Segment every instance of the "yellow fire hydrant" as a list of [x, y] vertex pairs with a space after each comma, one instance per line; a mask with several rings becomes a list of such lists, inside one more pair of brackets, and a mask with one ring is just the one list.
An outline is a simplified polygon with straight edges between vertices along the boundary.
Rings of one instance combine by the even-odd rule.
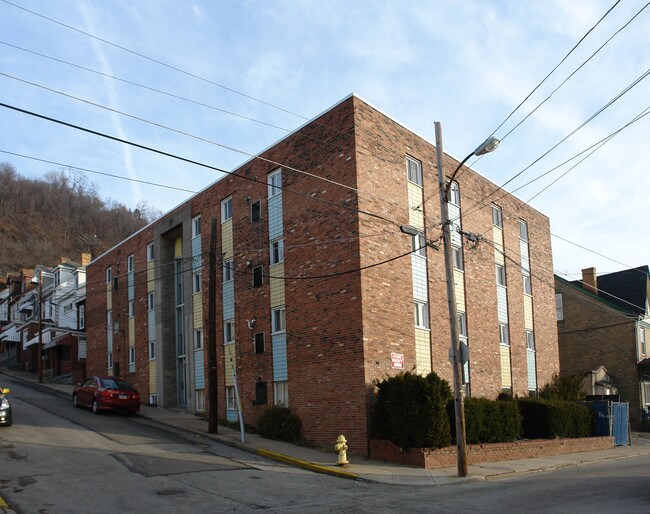
[[335, 451], [338, 453], [337, 461], [337, 465], [342, 466], [346, 465], [350, 462], [347, 461], [347, 448], [348, 450], [347, 442], [344, 435], [339, 435], [336, 443], [334, 446]]

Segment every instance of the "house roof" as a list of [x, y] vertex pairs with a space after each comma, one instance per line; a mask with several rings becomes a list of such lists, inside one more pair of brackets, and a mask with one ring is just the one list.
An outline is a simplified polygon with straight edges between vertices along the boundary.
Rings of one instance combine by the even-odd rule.
[[[603, 275], [597, 276], [598, 297], [601, 298], [623, 310], [638, 315], [646, 315], [646, 302], [648, 299], [648, 280], [649, 268], [647, 264], [639, 267]], [[582, 282], [579, 280], [570, 282], [578, 287], [582, 287]]]

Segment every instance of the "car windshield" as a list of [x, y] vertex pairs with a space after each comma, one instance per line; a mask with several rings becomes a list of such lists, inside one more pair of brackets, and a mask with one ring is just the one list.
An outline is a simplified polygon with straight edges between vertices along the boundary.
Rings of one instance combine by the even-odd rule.
[[122, 380], [106, 379], [102, 379], [103, 386], [108, 389], [117, 389], [132, 390], [133, 388], [130, 383]]

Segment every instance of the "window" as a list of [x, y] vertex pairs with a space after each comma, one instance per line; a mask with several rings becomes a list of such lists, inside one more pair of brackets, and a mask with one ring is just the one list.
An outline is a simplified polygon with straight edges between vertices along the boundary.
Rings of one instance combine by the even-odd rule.
[[66, 314], [72, 311], [73, 306], [72, 304], [68, 304], [64, 306], [63, 305], [63, 310], [64, 314]]
[[414, 302], [415, 324], [416, 327], [429, 329], [428, 310], [428, 304], [424, 302]]
[[147, 245], [147, 252], [146, 250], [147, 256], [147, 261], [150, 262], [154, 260], [154, 245], [155, 244], [151, 243]]
[[109, 284], [111, 283], [112, 279], [112, 269], [110, 266], [106, 271], [106, 283]]
[[149, 359], [152, 360], [156, 358], [156, 354], [155, 341], [149, 341], [148, 345], [149, 353]]
[[234, 321], [230, 320], [224, 322], [224, 344], [230, 344], [234, 343], [235, 339], [234, 326]]
[[110, 330], [111, 329], [113, 325], [112, 310], [107, 310], [107, 326]]
[[532, 330], [526, 330], [526, 349], [535, 351], [535, 347], [534, 334]]
[[223, 223], [231, 219], [232, 219], [232, 198], [227, 198], [221, 202], [221, 222]]
[[129, 364], [134, 364], [135, 362], [135, 348], [134, 346], [130, 346], [129, 349]]
[[113, 354], [112, 352], [108, 352], [107, 355], [107, 367], [108, 369], [112, 369], [113, 367]]
[[253, 287], [258, 287], [262, 286], [263, 282], [263, 266], [258, 266], [254, 268], [253, 269]]
[[505, 346], [509, 346], [510, 345], [509, 340], [508, 325], [500, 322], [499, 327], [499, 336], [500, 344]]
[[411, 236], [412, 242], [412, 251], [415, 255], [419, 255], [425, 257], [426, 257], [426, 241], [423, 233], [419, 233]]
[[492, 222], [494, 226], [499, 228], [503, 228], [503, 217], [501, 208], [499, 206], [492, 204]]
[[645, 328], [641, 327], [640, 326], [639, 332], [640, 350], [642, 355], [647, 355], [646, 348], [646, 335]]
[[274, 382], [274, 404], [285, 407], [289, 407], [288, 390], [288, 381], [283, 381], [281, 382]]
[[154, 305], [154, 298], [155, 300], [154, 294], [153, 292], [149, 292], [148, 295], [148, 310], [150, 311], [154, 310], [155, 306]]
[[234, 410], [236, 409], [235, 398], [235, 391], [234, 386], [227, 386], [226, 389], [226, 406], [227, 410]]
[[60, 270], [57, 269], [54, 273], [54, 287], [58, 287], [61, 283], [60, 274]]
[[502, 265], [497, 264], [495, 265], [496, 271], [496, 282], [497, 284], [502, 286], [506, 286], [506, 278], [505, 267]]
[[194, 350], [201, 350], [203, 347], [203, 333], [201, 329], [195, 329], [194, 332]]
[[466, 316], [465, 312], [457, 312], [458, 326], [459, 337], [467, 339], [467, 327]]
[[407, 173], [407, 177], [408, 181], [413, 183], [421, 187], [423, 186], [422, 172], [421, 163], [413, 158], [407, 157], [406, 159]]
[[260, 221], [261, 219], [261, 204], [259, 200], [251, 204], [251, 221], [253, 222]]
[[82, 304], [78, 306], [77, 315], [78, 313], [78, 329], [82, 331], [85, 327], [85, 306], [86, 305]]
[[281, 168], [268, 175], [267, 179], [268, 189], [268, 199], [282, 192], [281, 186], [282, 188], [281, 175]]
[[562, 294], [556, 294], [555, 296], [556, 310], [556, 321], [560, 321], [564, 320], [563, 309], [563, 301]]
[[448, 202], [457, 206], [460, 206], [460, 198], [459, 187], [458, 183], [454, 181], [455, 182], [451, 182], [449, 190], [448, 198]]
[[197, 237], [201, 235], [201, 216], [198, 216], [192, 219], [192, 233], [191, 231], [192, 236], [190, 237], [194, 238]]
[[462, 270], [464, 269], [463, 264], [463, 259], [462, 248], [454, 246], [452, 246], [452, 265], [454, 269]]
[[223, 262], [223, 281], [224, 283], [233, 280], [234, 276], [234, 263], [232, 259], [230, 259]]
[[254, 336], [254, 352], [257, 354], [264, 353], [264, 333], [256, 333]]
[[524, 241], [528, 241], [528, 231], [527, 224], [524, 220], [519, 220], [519, 235], [520, 239]]
[[127, 272], [132, 273], [134, 270], [134, 258], [133, 254], [132, 254], [127, 257]]
[[272, 333], [277, 333], [286, 331], [286, 320], [285, 307], [283, 306], [272, 310]]
[[128, 316], [129, 318], [133, 318], [134, 316], [134, 300], [130, 300], [128, 303]]
[[267, 383], [264, 381], [257, 381], [255, 385], [255, 405], [267, 405]]
[[200, 293], [201, 291], [201, 274], [199, 271], [198, 273], [194, 273], [192, 279], [192, 286], [193, 294]]
[[270, 264], [273, 265], [284, 261], [284, 239], [278, 239], [271, 242], [270, 249]]
[[195, 390], [195, 397], [196, 411], [199, 412], [205, 412], [206, 409], [205, 404], [205, 390], [203, 389], [199, 389]]
[[523, 289], [525, 294], [532, 295], [532, 291], [531, 278], [529, 274], [525, 273], [522, 274], [523, 284]]

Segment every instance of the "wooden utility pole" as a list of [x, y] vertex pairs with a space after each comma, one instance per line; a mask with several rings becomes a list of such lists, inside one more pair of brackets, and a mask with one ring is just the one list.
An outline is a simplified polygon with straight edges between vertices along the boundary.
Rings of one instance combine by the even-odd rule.
[[209, 433], [218, 433], [218, 399], [217, 366], [216, 331], [216, 216], [211, 219], [210, 238], [209, 261], [208, 312], [207, 342], [208, 350], [208, 378], [209, 390], [208, 399], [209, 425], [208, 429]]
[[42, 270], [39, 276], [38, 287], [38, 333], [37, 356], [38, 360], [37, 364], [38, 374], [38, 382], [43, 384], [43, 352], [42, 329], [42, 281], [43, 275]]
[[448, 304], [451, 339], [451, 347], [450, 354], [453, 370], [455, 417], [458, 473], [458, 477], [467, 477], [468, 469], [466, 449], [466, 437], [464, 407], [462, 388], [462, 370], [461, 353], [456, 304], [452, 267], [452, 252], [449, 217], [448, 213], [446, 180], [444, 175], [443, 160], [442, 135], [440, 122], [435, 122], [436, 152], [437, 156], [438, 178], [443, 235]]

